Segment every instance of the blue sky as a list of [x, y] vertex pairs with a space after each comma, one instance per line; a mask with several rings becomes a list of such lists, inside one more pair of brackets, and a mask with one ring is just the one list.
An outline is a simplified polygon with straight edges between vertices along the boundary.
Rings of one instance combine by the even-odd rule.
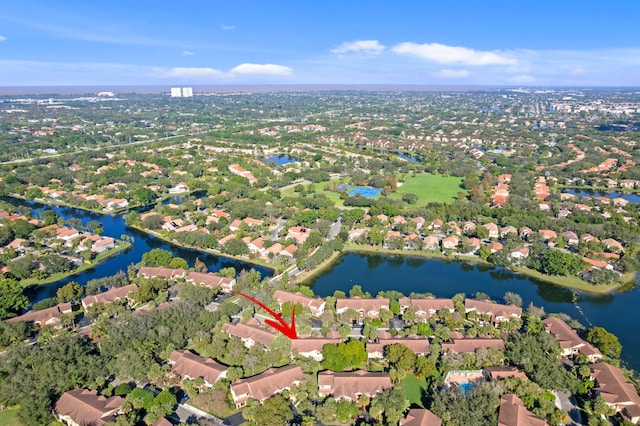
[[528, 86], [640, 86], [640, 2], [634, 0], [584, 1], [562, 0], [470, 0], [466, 1], [416, 0], [409, 1], [357, 0], [250, 0], [156, 1], [6, 0], [0, 8], [0, 86], [105, 85], [329, 84], [486, 85]]

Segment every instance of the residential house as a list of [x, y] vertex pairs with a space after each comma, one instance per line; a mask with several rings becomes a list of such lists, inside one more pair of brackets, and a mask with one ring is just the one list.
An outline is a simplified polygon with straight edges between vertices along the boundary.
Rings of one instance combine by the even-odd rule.
[[210, 273], [190, 272], [186, 277], [186, 281], [191, 283], [213, 288], [219, 287], [221, 291], [227, 292], [231, 291], [236, 282], [235, 278], [221, 276]]
[[497, 324], [512, 319], [517, 320], [521, 320], [522, 308], [512, 305], [506, 305], [485, 301], [470, 299], [465, 299], [465, 309], [467, 313], [471, 312], [475, 312], [479, 315], [485, 315], [490, 316], [492, 323]]
[[561, 236], [564, 237], [569, 245], [575, 245], [579, 244], [580, 241], [576, 233], [575, 233], [571, 231], [565, 231], [561, 233]]
[[469, 239], [463, 243], [463, 247], [469, 247], [471, 248], [470, 253], [475, 253], [480, 249], [481, 245], [481, 241], [477, 238], [474, 237]]
[[565, 321], [555, 317], [550, 317], [543, 320], [545, 330], [554, 336], [560, 345], [563, 357], [570, 357], [579, 354], [585, 355], [591, 362], [595, 362], [603, 357], [599, 350], [581, 338], [579, 336], [576, 331], [569, 326]]
[[431, 235], [427, 235], [423, 240], [423, 248], [426, 250], [435, 250], [439, 249], [440, 245], [440, 241], [437, 236]]
[[381, 309], [389, 309], [389, 298], [355, 298], [338, 299], [336, 302], [336, 313], [339, 315], [344, 313], [350, 310], [354, 310], [360, 314], [360, 319], [369, 318], [378, 318]]
[[262, 237], [259, 237], [253, 240], [248, 244], [247, 245], [251, 253], [262, 253], [264, 250], [264, 241]]
[[171, 366], [171, 371], [180, 377], [182, 380], [187, 379], [193, 380], [199, 378], [203, 378], [205, 387], [212, 387], [215, 382], [222, 378], [226, 377], [227, 367], [218, 363], [212, 359], [198, 356], [187, 350], [174, 350], [168, 359]]
[[300, 244], [304, 243], [307, 239], [312, 230], [311, 229], [299, 226], [296, 226], [289, 228], [287, 238], [294, 240]]
[[553, 239], [557, 238], [557, 234], [555, 231], [547, 229], [542, 229], [538, 231], [542, 239], [546, 240]]
[[487, 244], [487, 246], [490, 249], [491, 253], [494, 253], [503, 249], [504, 247], [502, 244], [496, 241]]
[[512, 259], [520, 260], [525, 258], [529, 256], [529, 247], [524, 246], [510, 250], [509, 255]]
[[261, 403], [276, 394], [299, 385], [304, 378], [304, 374], [299, 366], [295, 365], [290, 365], [279, 368], [271, 368], [260, 374], [252, 377], [237, 380], [231, 384], [230, 389], [233, 400], [237, 408], [244, 406], [249, 399], [255, 399]]
[[184, 278], [187, 270], [181, 269], [174, 269], [162, 267], [145, 267], [147, 266], [139, 268], [138, 275], [147, 278], [157, 278], [155, 277], [163, 278], [169, 280], [176, 280], [180, 278]]
[[442, 349], [443, 353], [449, 352], [458, 353], [474, 353], [479, 349], [487, 349], [491, 348], [501, 350], [505, 349], [504, 341], [502, 339], [494, 338], [483, 338], [451, 338], [449, 342], [442, 343]]
[[323, 361], [323, 350], [325, 345], [330, 344], [338, 344], [344, 341], [340, 338], [316, 337], [310, 338], [299, 338], [291, 340], [291, 350], [296, 351], [299, 355], [307, 358], [311, 358], [317, 361]]
[[360, 395], [375, 396], [384, 390], [392, 387], [390, 376], [386, 373], [372, 373], [362, 370], [358, 370], [353, 372], [337, 373], [329, 371], [325, 371], [318, 373], [318, 393], [320, 397], [332, 395], [336, 400], [344, 398], [352, 401], [356, 401]]
[[509, 233], [514, 233], [512, 234], [518, 235], [518, 231], [515, 227], [511, 226], [506, 226], [502, 228], [500, 232], [500, 236], [501, 238], [505, 238]]
[[590, 265], [590, 269], [605, 270], [612, 270], [614, 269], [612, 265], [604, 261], [583, 257], [582, 260], [589, 265]]
[[104, 292], [84, 297], [81, 301], [82, 305], [86, 309], [96, 303], [112, 303], [121, 299], [126, 298], [128, 299], [128, 295], [133, 292], [137, 292], [138, 288], [136, 284], [130, 284], [122, 287], [112, 288]]
[[281, 309], [284, 302], [290, 302], [294, 304], [300, 304], [304, 308], [309, 308], [312, 315], [317, 316], [321, 315], [324, 311], [326, 303], [324, 299], [317, 297], [311, 297], [305, 296], [299, 293], [293, 293], [281, 290], [275, 290], [273, 297], [279, 304]]
[[419, 216], [411, 219], [416, 225], [416, 228], [418, 231], [422, 229], [425, 223], [425, 221], [424, 217]]
[[619, 413], [628, 421], [635, 424], [640, 422], [640, 399], [634, 385], [627, 380], [621, 370], [618, 368], [606, 363], [599, 363], [590, 365], [591, 371], [591, 376], [595, 381], [596, 384], [593, 390], [598, 395], [602, 397], [608, 406], [612, 408]]
[[519, 379], [524, 380], [529, 380], [525, 373], [521, 372], [518, 368], [514, 367], [504, 366], [491, 366], [483, 368], [483, 373], [487, 381], [493, 381], [511, 378]]
[[355, 228], [357, 229], [352, 229], [348, 231], [348, 240], [350, 241], [354, 241], [361, 237], [362, 236], [367, 234], [367, 229], [359, 228]]
[[501, 396], [499, 409], [498, 426], [548, 426], [547, 422], [543, 419], [536, 416], [534, 414], [527, 410], [521, 399], [514, 394], [505, 394]]
[[491, 238], [497, 239], [500, 235], [499, 233], [499, 229], [497, 225], [493, 223], [488, 223], [481, 225], [488, 230], [488, 237]]
[[124, 402], [124, 398], [117, 396], [107, 398], [91, 390], [78, 388], [65, 392], [55, 404], [53, 411], [56, 418], [69, 426], [82, 426], [86, 425], [101, 426], [107, 423], [115, 420], [115, 416], [118, 412]]
[[622, 244], [618, 241], [612, 238], [608, 238], [603, 240], [602, 241], [602, 242], [606, 247], [609, 251], [616, 252], [624, 252], [624, 249]]
[[267, 348], [276, 335], [274, 334], [264, 327], [259, 325], [259, 322], [253, 318], [251, 318], [245, 323], [224, 323], [222, 330], [229, 334], [229, 336], [241, 338], [245, 347], [250, 348], [258, 342]]
[[415, 314], [416, 321], [427, 321], [431, 316], [444, 309], [445, 309], [452, 313], [454, 312], [453, 300], [444, 298], [438, 299], [435, 298], [413, 299], [405, 297], [399, 299], [400, 311], [403, 315], [407, 308], [412, 307]]
[[97, 254], [116, 247], [116, 243], [114, 239], [110, 237], [102, 237], [93, 243], [91, 250], [95, 253]]
[[282, 244], [278, 243], [274, 243], [273, 245], [268, 248], [264, 249], [262, 252], [262, 257], [267, 258], [273, 257], [274, 258], [279, 256], [283, 250], [283, 248]]
[[460, 241], [459, 237], [455, 235], [450, 235], [442, 239], [441, 243], [443, 249], [449, 249], [453, 250], [457, 249], [458, 245]]
[[61, 315], [64, 314], [66, 315], [72, 313], [72, 307], [71, 303], [62, 303], [55, 306], [41, 310], [35, 311], [31, 310], [22, 315], [5, 320], [10, 323], [23, 322], [32, 322], [39, 325], [41, 327], [50, 326], [59, 327], [61, 324]]
[[442, 426], [442, 420], [430, 411], [426, 409], [413, 408], [409, 410], [409, 411], [405, 417], [398, 422], [400, 426]]

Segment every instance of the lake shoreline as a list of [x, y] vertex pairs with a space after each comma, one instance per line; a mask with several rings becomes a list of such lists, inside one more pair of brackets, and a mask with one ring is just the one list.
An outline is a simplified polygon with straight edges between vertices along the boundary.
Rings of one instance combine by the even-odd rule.
[[[627, 287], [634, 283], [635, 273], [626, 274], [622, 276], [622, 282], [609, 285], [594, 286], [576, 277], [550, 276], [541, 273], [524, 267], [505, 268], [517, 275], [524, 275], [535, 280], [565, 288], [576, 290], [595, 295], [604, 295], [614, 293]], [[343, 253], [354, 253], [379, 254], [408, 257], [406, 256], [420, 257], [430, 259], [439, 259], [443, 261], [449, 261], [464, 262], [495, 267], [497, 266], [476, 256], [462, 255], [446, 255], [439, 251], [394, 250], [388, 249], [381, 247], [359, 245], [352, 243], [346, 243]]]

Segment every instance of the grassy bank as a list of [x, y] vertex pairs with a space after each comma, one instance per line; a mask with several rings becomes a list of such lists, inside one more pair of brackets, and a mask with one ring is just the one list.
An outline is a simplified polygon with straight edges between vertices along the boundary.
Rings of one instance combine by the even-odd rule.
[[17, 417], [18, 409], [19, 411], [20, 406], [16, 405], [17, 406], [8, 407], [0, 411], [0, 424], [6, 426], [24, 426]]
[[305, 271], [295, 277], [295, 283], [304, 284], [310, 279], [320, 275], [327, 269], [332, 266], [335, 261], [340, 257], [341, 253], [339, 252], [334, 252], [330, 257], [325, 260], [315, 268], [313, 270]]
[[[575, 276], [554, 276], [543, 274], [537, 271], [527, 268], [514, 266], [510, 268], [514, 273], [524, 275], [546, 283], [574, 289], [587, 293], [600, 294], [604, 294], [609, 293], [623, 289], [633, 282], [636, 273], [625, 274], [621, 277], [621, 281], [617, 283], [608, 285], [593, 285]], [[346, 243], [344, 251], [349, 252], [371, 253], [395, 255], [414, 256], [447, 260], [461, 261], [489, 265], [493, 265], [483, 260], [476, 256], [456, 255], [445, 255], [438, 251], [391, 250], [378, 246], [369, 246], [359, 245], [352, 243]]]
[[31, 278], [23, 280], [20, 283], [25, 286], [49, 284], [59, 281], [68, 277], [78, 275], [84, 271], [94, 267], [104, 261], [114, 256], [120, 252], [130, 247], [131, 243], [120, 241], [118, 241], [118, 245], [114, 248], [99, 254], [89, 263], [85, 262], [77, 268], [71, 271], [62, 273], [57, 273], [49, 276], [49, 277], [40, 280]]

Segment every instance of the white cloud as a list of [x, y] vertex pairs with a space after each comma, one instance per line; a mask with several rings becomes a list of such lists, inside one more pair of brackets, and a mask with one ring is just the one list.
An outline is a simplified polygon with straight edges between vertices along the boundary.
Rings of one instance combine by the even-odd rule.
[[6, 37], [0, 35], [0, 42], [7, 40], [6, 39]]
[[359, 52], [371, 54], [379, 54], [383, 52], [386, 46], [380, 44], [377, 40], [355, 40], [357, 41], [345, 42], [336, 48], [331, 50], [332, 53], [338, 53]]
[[231, 25], [226, 25], [222, 24], [220, 28], [224, 31], [228, 31], [236, 29], [236, 27]]
[[286, 66], [273, 64], [261, 64], [243, 63], [231, 69], [230, 73], [234, 74], [249, 75], [274, 75], [285, 76], [290, 75], [293, 71], [292, 69]]
[[183, 56], [194, 56], [195, 54], [195, 52], [186, 50], [182, 52]]
[[218, 78], [223, 76], [223, 72], [209, 67], [175, 67], [168, 70], [163, 71], [162, 73], [164, 77], [170, 77], [190, 79], [213, 78]]
[[510, 82], [528, 84], [536, 82], [536, 78], [530, 75], [519, 75], [513, 77], [509, 79]]
[[443, 69], [431, 74], [435, 77], [449, 79], [459, 79], [469, 77], [470, 73], [468, 70], [459, 70]]
[[404, 42], [393, 47], [392, 51], [398, 54], [418, 57], [443, 64], [451, 64], [456, 63], [468, 65], [515, 65], [518, 61], [498, 53], [490, 51], [479, 51], [464, 47], [443, 45], [438, 43], [431, 43], [419, 44], [408, 42]]

